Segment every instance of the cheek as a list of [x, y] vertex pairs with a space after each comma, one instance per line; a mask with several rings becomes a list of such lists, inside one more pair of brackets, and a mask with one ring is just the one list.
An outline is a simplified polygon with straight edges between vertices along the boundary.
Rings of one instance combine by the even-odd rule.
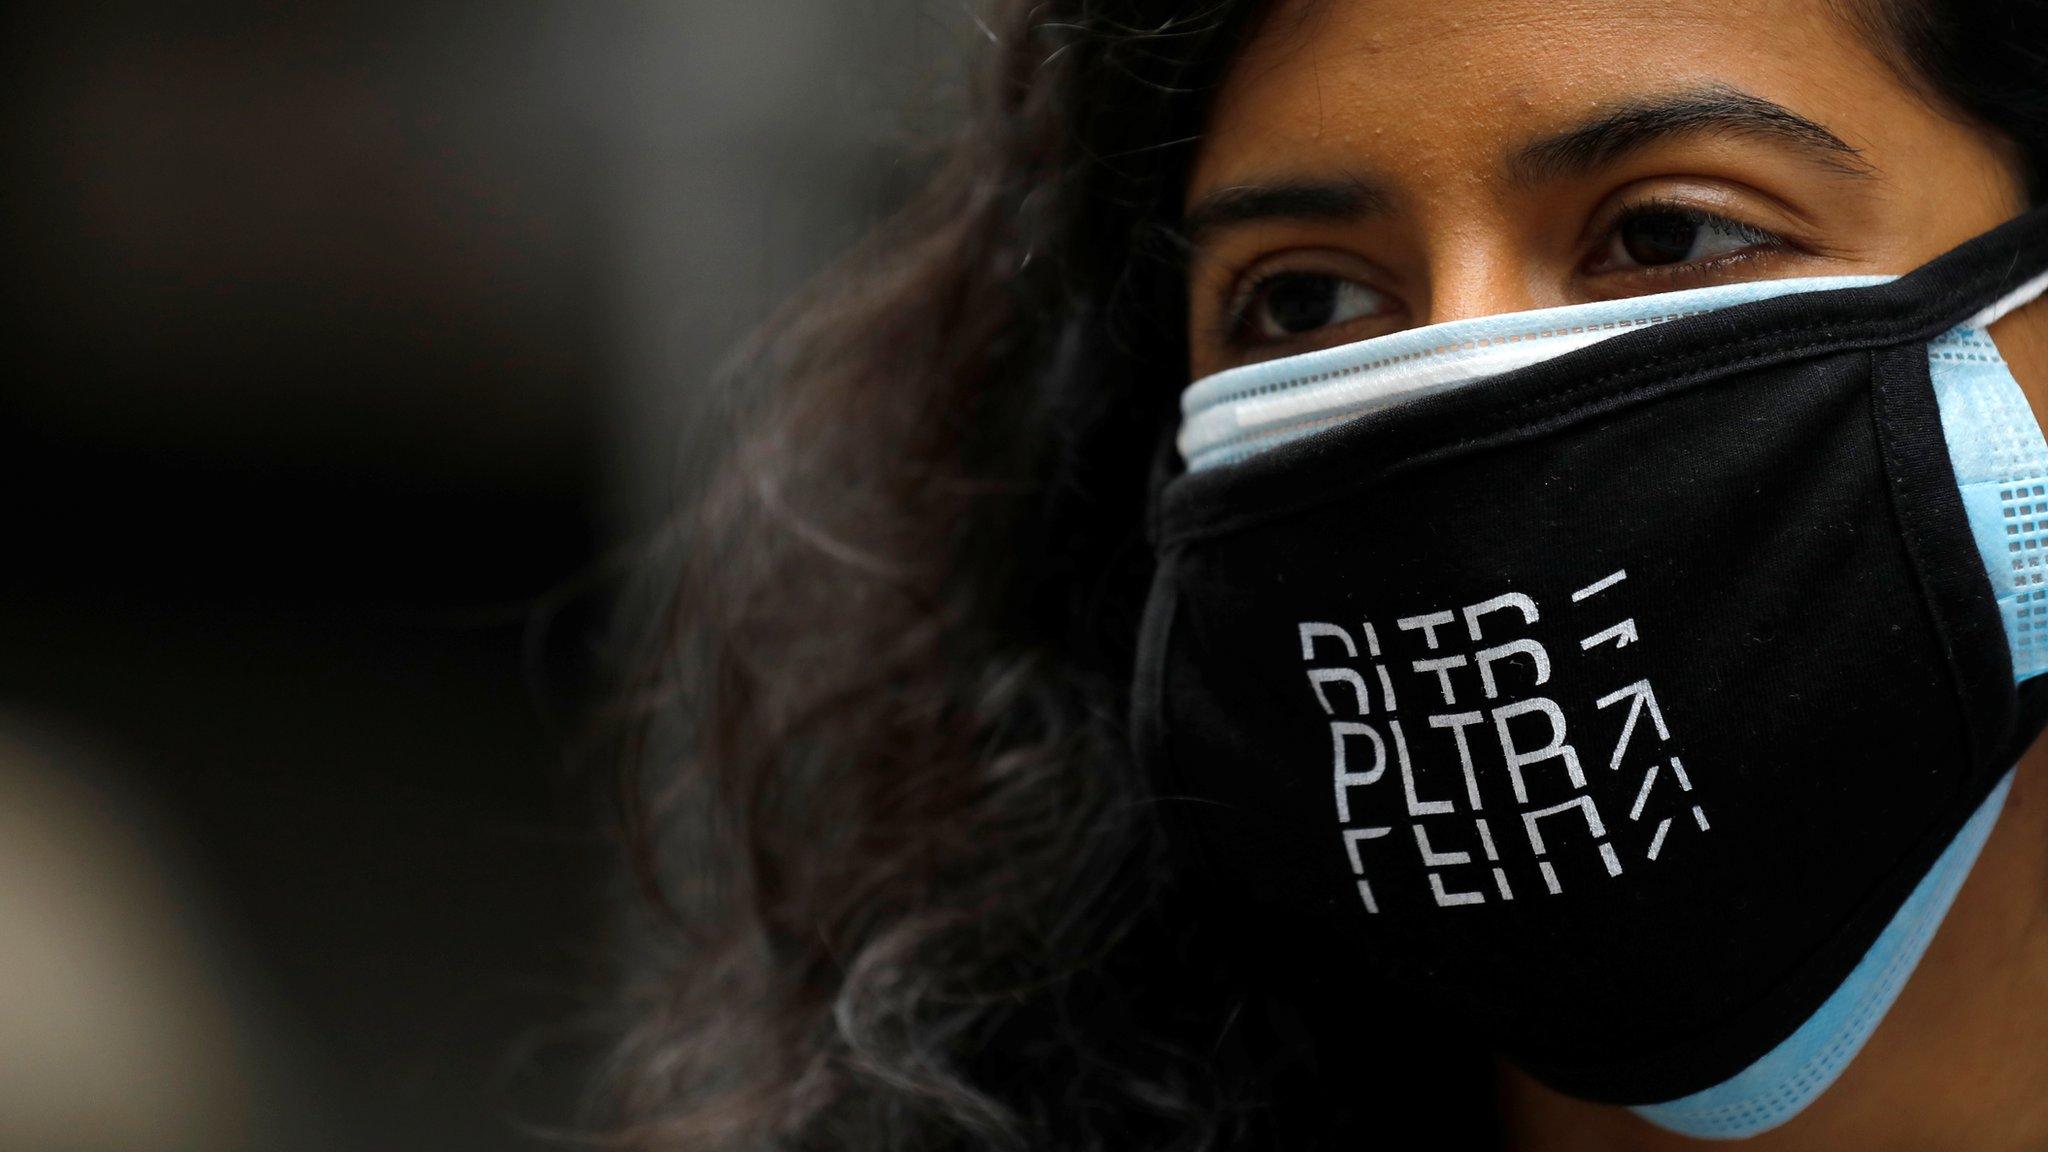
[[1190, 380], [1199, 378], [1215, 368], [1215, 348], [1228, 331], [1229, 323], [1227, 295], [1231, 288], [1231, 279], [1226, 269], [1217, 268], [1209, 271], [1196, 270], [1188, 278], [1185, 310], [1190, 362]]
[[1999, 143], [1943, 120], [1919, 128], [1897, 153], [1880, 159], [1891, 185], [1908, 205], [1912, 223], [1901, 238], [1924, 261], [1994, 227], [2025, 210], [2026, 203], [2018, 166]]
[[2035, 301], [1992, 325], [1989, 331], [2001, 354], [2007, 361], [2014, 377], [2026, 395], [2037, 420], [2048, 428], [2048, 299]]

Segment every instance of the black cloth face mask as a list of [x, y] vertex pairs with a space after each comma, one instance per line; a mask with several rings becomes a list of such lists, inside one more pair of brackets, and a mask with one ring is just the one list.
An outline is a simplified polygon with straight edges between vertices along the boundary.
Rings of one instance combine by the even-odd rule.
[[[1714, 1091], [1842, 1021], [1842, 993], [1961, 840], [1965, 872], [2016, 760], [2048, 721], [2048, 686], [2031, 645], [2041, 526], [2024, 475], [1980, 484], [1963, 459], [2033, 459], [2040, 434], [2022, 399], [1989, 417], [1943, 372], [2005, 371], [1980, 325], [2039, 290], [2048, 266], [2048, 210], [2036, 210], [1888, 283], [1783, 295], [1673, 316], [1474, 382], [1303, 418], [1274, 446], [1190, 471], [1162, 448], [1150, 527], [1158, 559], [1133, 684], [1133, 734], [1181, 847], [1229, 914], [1287, 928], [1293, 945], [1336, 958], [1342, 1011], [1368, 1016], [1373, 997], [1401, 997], [1437, 1008], [1542, 1081], [1578, 1097], [1631, 1105], [1707, 1100], [1706, 1120], [1659, 1120], [1699, 1135], [1744, 1135], [1780, 1121], [1826, 1087], [1785, 1088], [1732, 1110]], [[1326, 388], [1391, 361], [1341, 349], [1315, 354], [1290, 383], [1237, 390], [1262, 404], [1297, 383]]]

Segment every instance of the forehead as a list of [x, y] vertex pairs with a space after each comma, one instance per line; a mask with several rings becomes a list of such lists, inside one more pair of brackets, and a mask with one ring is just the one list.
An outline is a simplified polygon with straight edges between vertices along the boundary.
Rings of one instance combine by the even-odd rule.
[[1857, 133], [1877, 129], [1869, 102], [1881, 96], [1896, 102], [1904, 87], [1838, 11], [1848, 0], [1283, 0], [1266, 16], [1227, 74], [1198, 154], [1193, 184], [1198, 189], [1263, 169], [1383, 157], [1405, 161], [1411, 176], [1477, 175], [1483, 159], [1610, 103], [1677, 89], [1729, 85], [1824, 120], [1860, 147]]

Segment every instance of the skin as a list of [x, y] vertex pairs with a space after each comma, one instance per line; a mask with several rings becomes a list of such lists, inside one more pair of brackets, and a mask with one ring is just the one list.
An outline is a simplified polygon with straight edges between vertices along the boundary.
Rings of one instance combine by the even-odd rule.
[[[1191, 379], [1240, 364], [1455, 319], [1758, 278], [1905, 272], [2025, 209], [2016, 153], [2004, 139], [1942, 107], [1895, 71], [1825, 0], [1327, 0], [1281, 4], [1263, 23], [1226, 79], [1189, 182]], [[2048, 743], [2037, 742], [2024, 759], [2000, 822], [1926, 957], [1870, 1043], [1831, 1090], [1793, 1121], [1741, 1146], [1763, 1149], [2041, 1149], [2048, 1141], [2048, 851]], [[1704, 131], [1658, 139], [1597, 165], [1535, 174], [1509, 160], [1519, 149], [1628, 107], [1703, 90], [1767, 100], [1833, 133], [1854, 155], [1755, 131]], [[1700, 1147], [1614, 1108], [1568, 1099], [1504, 1068], [1500, 1089], [1514, 1149], [1590, 1152]], [[1686, 267], [1643, 267], [1617, 258], [1617, 212], [1650, 199], [1729, 218], [1741, 227], [1712, 226], [1712, 258]], [[2048, 304], [2019, 310], [1991, 330], [2039, 417], [2048, 414]], [[1349, 303], [1328, 326], [1291, 335], [1273, 324], [1272, 274], [1334, 278]], [[1310, 213], [1242, 219], [1264, 189], [1334, 183], [1371, 190], [1347, 208], [1327, 201]]]

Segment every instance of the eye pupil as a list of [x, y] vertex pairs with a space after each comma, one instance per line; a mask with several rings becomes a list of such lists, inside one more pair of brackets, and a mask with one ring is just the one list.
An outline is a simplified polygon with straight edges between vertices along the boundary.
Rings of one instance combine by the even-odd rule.
[[1682, 262], [1690, 255], [1698, 239], [1700, 228], [1697, 222], [1675, 213], [1646, 213], [1632, 218], [1623, 223], [1620, 232], [1621, 243], [1629, 258], [1639, 264], [1648, 266], [1665, 265]]
[[1339, 281], [1330, 275], [1281, 275], [1267, 284], [1263, 307], [1272, 325], [1286, 334], [1305, 333], [1328, 325], [1336, 314]]

